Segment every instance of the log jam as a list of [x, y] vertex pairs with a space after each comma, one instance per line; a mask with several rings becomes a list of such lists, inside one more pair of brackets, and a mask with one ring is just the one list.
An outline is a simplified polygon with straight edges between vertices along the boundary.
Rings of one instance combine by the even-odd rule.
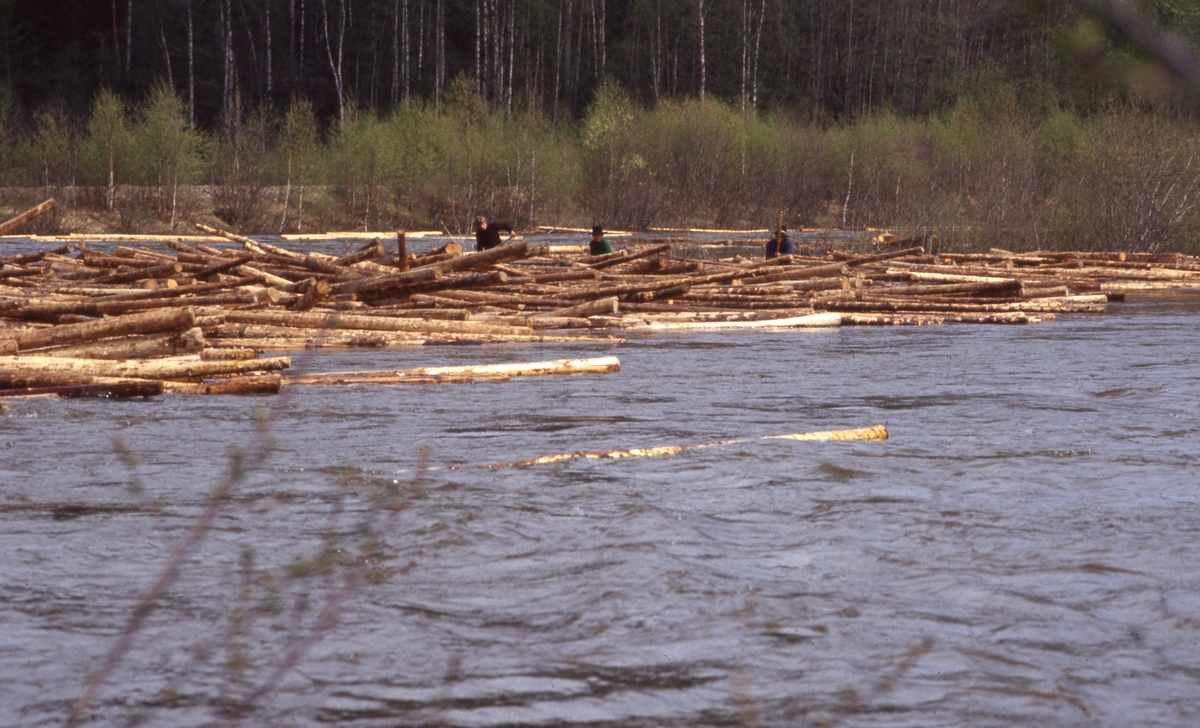
[[[612, 345], [627, 333], [949, 324], [1033, 324], [1068, 315], [1097, 315], [1130, 290], [1200, 288], [1200, 259], [1186, 255], [1041, 251], [932, 254], [919, 246], [868, 254], [836, 251], [820, 256], [791, 255], [769, 260], [759, 258], [691, 259], [670, 241], [630, 242], [612, 255], [588, 256], [584, 247], [536, 245], [522, 238], [487, 251], [466, 254], [456, 242], [422, 255], [408, 251], [408, 234], [380, 235], [341, 257], [303, 250], [305, 241], [288, 238], [290, 249], [201, 225], [206, 236], [170, 236], [157, 241], [109, 236], [69, 236], [67, 245], [0, 258], [0, 387], [8, 397], [18, 393], [70, 396], [151, 396], [158, 393], [268, 393], [297, 384], [447, 383], [547, 373], [598, 373], [602, 368], [526, 364], [507, 370], [489, 365], [382, 372], [282, 373], [292, 364], [287, 356], [263, 356], [263, 352], [362, 346], [574, 342]], [[106, 253], [89, 247], [89, 243], [118, 239], [127, 242]]]

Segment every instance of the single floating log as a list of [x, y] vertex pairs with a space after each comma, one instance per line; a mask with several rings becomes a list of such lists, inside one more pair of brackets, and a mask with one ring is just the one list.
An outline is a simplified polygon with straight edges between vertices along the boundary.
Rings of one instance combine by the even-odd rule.
[[617, 357], [601, 357], [589, 359], [567, 359], [548, 361], [504, 364], [428, 367], [405, 370], [381, 370], [330, 372], [287, 376], [283, 383], [288, 385], [303, 384], [396, 384], [410, 382], [463, 382], [476, 380], [503, 379], [519, 376], [570, 375], [590, 373], [597, 374], [619, 372], [621, 363]]
[[787, 434], [752, 438], [741, 438], [695, 445], [670, 445], [642, 448], [632, 448], [607, 451], [584, 451], [543, 456], [522, 460], [480, 465], [451, 465], [448, 469], [496, 469], [546, 464], [576, 459], [627, 459], [673, 455], [703, 449], [759, 441], [783, 439], [794, 440], [829, 441], [886, 440], [889, 436], [885, 425], [880, 424], [872, 427], [842, 430]]

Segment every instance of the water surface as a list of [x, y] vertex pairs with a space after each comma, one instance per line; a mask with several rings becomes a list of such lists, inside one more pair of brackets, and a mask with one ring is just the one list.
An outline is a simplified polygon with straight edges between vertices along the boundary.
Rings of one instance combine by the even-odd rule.
[[[619, 345], [432, 347], [297, 355], [297, 369], [332, 370], [618, 355], [620, 374], [432, 386], [297, 389], [281, 397], [168, 397], [131, 401], [13, 401], [0, 423], [0, 726], [60, 724], [178, 540], [195, 521], [239, 448], [255, 452], [256, 414], [269, 407], [273, 451], [251, 468], [86, 715], [85, 725], [211, 725], [264, 680], [327, 604], [339, 619], [246, 718], [246, 724], [380, 726], [622, 725], [1085, 726], [1194, 726], [1200, 721], [1200, 455], [1200, 299], [1140, 297], [1101, 316], [1068, 316], [1036, 326], [962, 326], [656, 335]], [[622, 461], [573, 460], [534, 468], [430, 470], [423, 490], [393, 522], [376, 496], [410, 484], [424, 448], [431, 467], [491, 463], [569, 451], [713, 442], [732, 438], [748, 441], [669, 457]], [[317, 557], [327, 548], [348, 562], [372, 532], [387, 538], [354, 586], [321, 574]], [[888, 442], [759, 441], [765, 435], [879, 424], [892, 433]]]

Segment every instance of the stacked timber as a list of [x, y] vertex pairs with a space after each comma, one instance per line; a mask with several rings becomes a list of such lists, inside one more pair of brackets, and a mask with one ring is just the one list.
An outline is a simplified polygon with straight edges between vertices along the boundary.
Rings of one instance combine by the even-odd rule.
[[[387, 243], [380, 237], [343, 256], [293, 250], [199, 225], [205, 237], [172, 239], [159, 247], [118, 246], [102, 252], [83, 240], [33, 253], [0, 257], [0, 376], [0, 393], [135, 396], [165, 392], [209, 393], [278, 391], [281, 384], [447, 381], [502, 377], [491, 370], [433, 374], [425, 370], [350, 377], [341, 372], [281, 375], [291, 359], [270, 353], [319, 348], [588, 341], [614, 343], [613, 331], [705, 330], [860, 325], [968, 323], [1037, 323], [1061, 313], [1098, 313], [1129, 289], [1200, 286], [1200, 260], [1180, 255], [989, 251], [984, 254], [927, 254], [920, 245], [866, 256], [843, 252], [771, 259], [695, 259], [681, 256], [671, 243], [631, 244], [613, 253], [599, 256], [519, 240], [487, 251], [466, 254], [454, 241], [422, 254], [409, 253], [403, 233]], [[577, 363], [561, 367], [560, 372], [595, 371]]]

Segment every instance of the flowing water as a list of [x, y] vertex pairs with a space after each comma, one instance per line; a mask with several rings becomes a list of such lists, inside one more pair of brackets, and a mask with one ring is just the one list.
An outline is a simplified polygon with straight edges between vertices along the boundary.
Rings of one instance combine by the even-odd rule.
[[[296, 355], [297, 369], [332, 370], [618, 355], [621, 373], [451, 385], [299, 388], [279, 397], [166, 397], [132, 401], [10, 401], [0, 431], [0, 726], [65, 725], [71, 708], [167, 560], [236, 461], [246, 470], [83, 717], [83, 725], [222, 725], [242, 698], [262, 688], [242, 725], [473, 726], [583, 724], [621, 726], [1192, 726], [1200, 724], [1200, 297], [1135, 297], [1102, 316], [1067, 316], [1035, 326], [964, 326], [654, 335], [617, 345], [434, 347]], [[733, 438], [744, 441], [660, 458], [568, 461], [522, 468], [445, 469], [570, 451], [710, 443]], [[890, 428], [885, 442], [796, 442], [760, 436], [879, 424]], [[397, 492], [407, 497], [403, 511], [388, 508]]]

